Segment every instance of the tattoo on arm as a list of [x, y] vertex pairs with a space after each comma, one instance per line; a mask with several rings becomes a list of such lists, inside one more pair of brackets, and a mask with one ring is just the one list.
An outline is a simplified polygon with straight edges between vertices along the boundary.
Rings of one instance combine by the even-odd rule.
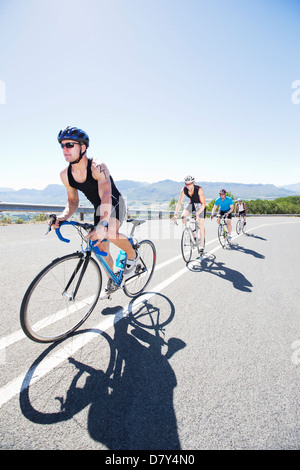
[[99, 168], [100, 173], [104, 173], [103, 174], [106, 180], [107, 178], [108, 180], [108, 173], [106, 168], [105, 165], [100, 164], [96, 166]]

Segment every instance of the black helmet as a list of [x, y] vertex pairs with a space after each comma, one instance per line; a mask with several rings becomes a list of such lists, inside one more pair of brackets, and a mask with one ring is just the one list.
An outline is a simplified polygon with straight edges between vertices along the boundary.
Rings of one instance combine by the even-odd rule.
[[57, 138], [60, 144], [62, 140], [63, 140], [67, 139], [77, 141], [77, 142], [85, 144], [88, 149], [89, 145], [89, 138], [85, 131], [75, 127], [71, 127], [69, 126], [65, 129], [60, 131]]

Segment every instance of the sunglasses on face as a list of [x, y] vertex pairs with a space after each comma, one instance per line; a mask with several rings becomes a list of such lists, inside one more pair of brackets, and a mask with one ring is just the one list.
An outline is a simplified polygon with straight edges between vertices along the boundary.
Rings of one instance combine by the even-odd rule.
[[60, 144], [62, 149], [65, 147], [69, 149], [71, 148], [75, 148], [74, 147], [76, 144], [79, 145], [81, 144], [77, 142], [69, 142], [65, 143], [66, 144], [62, 143]]

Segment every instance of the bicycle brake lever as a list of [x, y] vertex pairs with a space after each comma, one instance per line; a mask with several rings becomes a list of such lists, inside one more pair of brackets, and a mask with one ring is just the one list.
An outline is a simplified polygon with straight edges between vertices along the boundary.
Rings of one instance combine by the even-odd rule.
[[47, 230], [45, 234], [46, 236], [51, 230], [52, 225], [56, 222], [56, 216], [55, 214], [51, 214], [49, 218], [49, 222], [50, 222]]

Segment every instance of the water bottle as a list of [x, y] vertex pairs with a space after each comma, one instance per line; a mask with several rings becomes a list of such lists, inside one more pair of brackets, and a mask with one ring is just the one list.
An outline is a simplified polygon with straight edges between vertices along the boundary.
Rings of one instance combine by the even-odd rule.
[[125, 268], [126, 260], [127, 256], [125, 252], [122, 250], [120, 250], [120, 251], [117, 258], [116, 263], [116, 267], [120, 269], [120, 270], [124, 270]]

